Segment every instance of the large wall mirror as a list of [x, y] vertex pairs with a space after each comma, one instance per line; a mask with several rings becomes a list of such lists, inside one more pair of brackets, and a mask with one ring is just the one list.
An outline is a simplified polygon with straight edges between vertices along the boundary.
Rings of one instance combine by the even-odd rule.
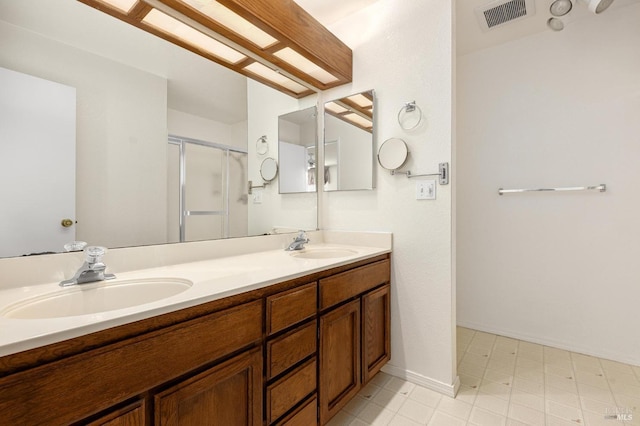
[[282, 115], [278, 119], [278, 151], [281, 177], [279, 183], [279, 192], [283, 194], [309, 192], [316, 192], [316, 181], [317, 109], [315, 106]]
[[[73, 146], [60, 146], [48, 141], [50, 150], [36, 147], [35, 142], [43, 142], [41, 135], [29, 142], [29, 127], [39, 128], [44, 122], [35, 115], [26, 115], [26, 128], [8, 135], [0, 130], [0, 151], [2, 159], [24, 174], [14, 173], [0, 183], [0, 237], [0, 257], [64, 251], [61, 241], [81, 240], [113, 248], [273, 233], [274, 228], [317, 229], [316, 199], [280, 201], [277, 191], [264, 190], [262, 205], [253, 205], [248, 194], [248, 180], [259, 180], [259, 167], [264, 158], [254, 152], [254, 140], [264, 134], [276, 141], [277, 117], [263, 105], [277, 102], [284, 105], [282, 111], [292, 111], [303, 101], [294, 99], [174, 45], [73, 0], [0, 0], [0, 67], [14, 73], [66, 87], [75, 93], [75, 102], [65, 102], [71, 109]], [[61, 198], [38, 195], [28, 185], [44, 181], [61, 182], [66, 179], [62, 185], [75, 191], [61, 212], [54, 211], [54, 202]], [[46, 222], [35, 227], [14, 219], [31, 216], [33, 212], [43, 213]], [[10, 227], [17, 236], [17, 245], [5, 240]], [[58, 236], [58, 240], [43, 236], [46, 228]], [[23, 153], [22, 160], [12, 153], [18, 145]], [[267, 206], [268, 213], [251, 211]], [[34, 171], [28, 165], [41, 164]], [[304, 223], [294, 221], [304, 216]]]
[[324, 169], [324, 191], [351, 190], [370, 190], [374, 188], [374, 179], [375, 113], [374, 109], [375, 103], [374, 91], [370, 90], [325, 103], [324, 108], [324, 150], [325, 154]]

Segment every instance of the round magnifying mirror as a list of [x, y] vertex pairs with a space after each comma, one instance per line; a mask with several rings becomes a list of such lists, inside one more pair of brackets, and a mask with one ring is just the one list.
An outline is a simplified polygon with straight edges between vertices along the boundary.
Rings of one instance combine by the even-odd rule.
[[273, 157], [265, 158], [261, 164], [260, 173], [264, 181], [269, 182], [273, 180], [277, 176], [278, 166], [276, 161]]
[[383, 142], [378, 151], [378, 162], [384, 169], [391, 170], [396, 170], [404, 165], [408, 157], [408, 148], [406, 144], [402, 139], [396, 138], [392, 138]]
[[269, 148], [266, 135], [264, 135], [257, 139], [256, 144], [256, 150], [257, 154], [262, 155], [263, 155], [267, 153]]

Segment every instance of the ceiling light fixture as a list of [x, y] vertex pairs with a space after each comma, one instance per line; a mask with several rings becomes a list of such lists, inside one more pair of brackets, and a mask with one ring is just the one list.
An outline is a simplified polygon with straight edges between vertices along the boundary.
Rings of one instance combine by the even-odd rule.
[[613, 2], [615, 0], [582, 0], [583, 3], [586, 4], [589, 10], [597, 14], [601, 13], [607, 9]]
[[552, 15], [558, 17], [563, 16], [570, 12], [573, 6], [572, 2], [569, 0], [555, 0], [550, 7], [550, 11]]
[[560, 19], [553, 17], [547, 21], [547, 23], [548, 27], [554, 31], [560, 31], [564, 29], [564, 23]]
[[352, 52], [349, 48], [294, 2], [288, 0], [77, 0], [92, 7], [162, 38], [233, 70], [297, 98], [344, 84], [352, 82]]

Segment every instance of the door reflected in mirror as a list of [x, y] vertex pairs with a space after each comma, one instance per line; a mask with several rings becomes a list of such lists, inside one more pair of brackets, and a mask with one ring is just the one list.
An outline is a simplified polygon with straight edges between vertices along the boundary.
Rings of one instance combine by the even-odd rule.
[[278, 147], [279, 167], [279, 190], [281, 194], [293, 193], [316, 192], [317, 169], [316, 164], [317, 122], [317, 109], [315, 106], [283, 115], [278, 118], [278, 135], [279, 143]]
[[324, 106], [324, 146], [325, 150], [324, 169], [324, 191], [351, 190], [370, 190], [374, 188], [374, 149], [375, 119], [374, 108], [375, 102], [374, 91], [371, 90], [328, 102]]

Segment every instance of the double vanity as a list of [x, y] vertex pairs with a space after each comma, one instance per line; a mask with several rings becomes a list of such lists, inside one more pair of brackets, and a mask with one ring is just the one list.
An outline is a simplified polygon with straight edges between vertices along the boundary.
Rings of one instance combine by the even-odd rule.
[[[111, 255], [117, 279], [63, 288], [54, 283], [0, 289], [0, 424], [181, 425], [297, 425], [326, 424], [380, 369], [390, 357], [389, 335], [391, 234], [315, 232], [305, 250], [289, 252], [280, 247], [291, 237], [275, 236], [259, 239], [264, 246], [255, 247], [255, 238], [204, 243], [218, 248], [199, 247], [200, 252], [193, 256], [156, 253], [154, 261], [146, 261], [147, 268], [126, 270], [137, 262], [128, 258], [133, 253], [114, 250], [104, 258], [109, 268]], [[179, 244], [159, 249], [181, 251]]]

